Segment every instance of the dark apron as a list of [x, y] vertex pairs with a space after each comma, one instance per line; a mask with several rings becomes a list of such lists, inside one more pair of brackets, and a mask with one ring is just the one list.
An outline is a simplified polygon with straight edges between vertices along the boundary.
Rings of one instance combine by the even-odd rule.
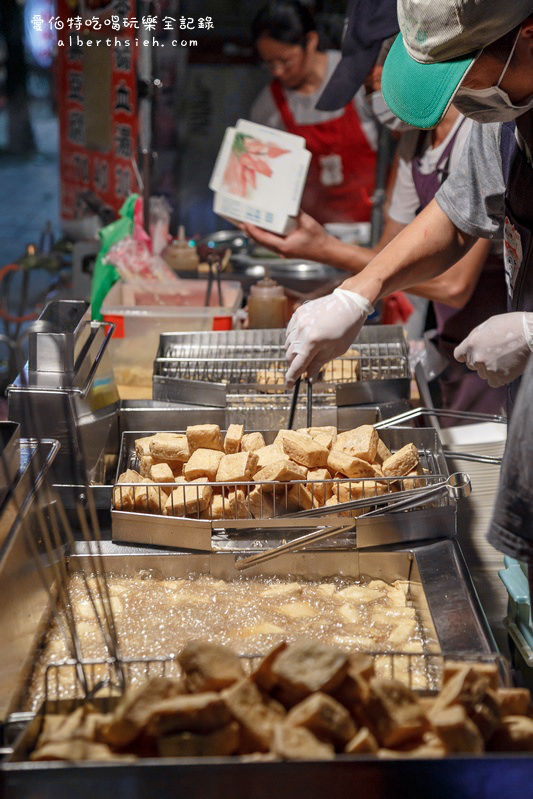
[[[515, 135], [516, 121], [502, 124], [500, 147], [504, 180], [506, 185], [505, 206], [504, 259], [508, 293], [508, 311], [533, 311], [533, 168], [519, 146]], [[514, 404], [521, 379], [519, 378], [508, 386], [509, 402], [509, 416]], [[529, 112], [519, 119], [519, 130], [524, 124], [524, 130], [533, 131], [533, 110]], [[525, 140], [533, 144], [533, 138], [530, 134]]]
[[[506, 391], [504, 387], [495, 389], [488, 386], [487, 382], [454, 358], [454, 349], [475, 327], [493, 315], [507, 312], [504, 272], [502, 268], [502, 257], [489, 254], [481, 272], [475, 290], [466, 304], [460, 310], [438, 302], [433, 302], [437, 326], [437, 335], [433, 341], [439, 352], [449, 364], [439, 378], [443, 407], [456, 410], [499, 413], [505, 405]], [[433, 199], [438, 189], [448, 176], [450, 157], [463, 120], [454, 133], [440, 157], [433, 172], [423, 175], [420, 170], [420, 160], [427, 132], [420, 132], [412, 164], [413, 180], [420, 202], [417, 214]]]

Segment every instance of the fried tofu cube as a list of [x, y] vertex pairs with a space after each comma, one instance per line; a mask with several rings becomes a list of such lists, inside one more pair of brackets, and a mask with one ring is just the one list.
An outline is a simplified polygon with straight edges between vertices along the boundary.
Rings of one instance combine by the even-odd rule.
[[377, 451], [376, 452], [375, 462], [380, 465], [391, 456], [392, 453], [384, 443], [381, 438], [378, 437]]
[[262, 433], [258, 432], [254, 432], [247, 434], [243, 435], [241, 443], [241, 451], [247, 451], [254, 452], [266, 446], [266, 444]]
[[151, 468], [154, 463], [154, 458], [150, 455], [143, 455], [139, 460], [139, 472], [142, 477], [150, 477]]
[[324, 467], [328, 461], [329, 450], [320, 444], [309, 436], [290, 431], [285, 433], [282, 440], [283, 450], [285, 453], [293, 461], [308, 468], [315, 468]]
[[288, 493], [289, 502], [294, 503], [296, 509], [308, 510], [318, 506], [318, 502], [313, 500], [312, 494], [304, 484], [294, 484], [290, 489]]
[[113, 746], [124, 747], [136, 739], [148, 722], [154, 705], [159, 701], [183, 694], [183, 684], [179, 681], [164, 677], [154, 677], [136, 688], [127, 690], [115, 709], [108, 725], [102, 730], [103, 740]]
[[233, 454], [240, 451], [242, 438], [244, 433], [244, 426], [240, 424], [230, 424], [227, 429], [224, 441], [224, 452], [227, 454]]
[[272, 671], [277, 683], [284, 689], [284, 693], [294, 705], [313, 692], [320, 691], [327, 693], [333, 692], [340, 684], [344, 678], [348, 669], [348, 656], [344, 653], [318, 641], [302, 640], [289, 645], [286, 650], [277, 657], [272, 667]]
[[418, 450], [414, 444], [409, 443], [385, 460], [382, 465], [383, 474], [386, 476], [403, 476], [408, 474], [417, 468], [420, 462]]
[[254, 473], [256, 470], [258, 460], [257, 455], [253, 452], [241, 452], [228, 455], [224, 455], [220, 462], [217, 472], [216, 477], [217, 482], [243, 482], [252, 480]]
[[272, 445], [278, 449], [283, 453], [283, 439], [286, 433], [294, 432], [287, 429], [280, 429], [277, 434], [274, 440]]
[[256, 450], [255, 453], [258, 457], [257, 470], [261, 469], [270, 464], [282, 460], [290, 460], [288, 455], [284, 454], [276, 445], [272, 444]]
[[221, 494], [217, 494], [213, 493], [211, 500], [207, 508], [201, 512], [201, 518], [204, 519], [219, 520], [225, 518], [226, 506], [226, 498]]
[[[289, 460], [280, 460], [266, 466], [255, 473], [254, 478], [256, 482], [268, 483], [273, 481], [288, 482], [292, 480], [302, 480], [306, 478], [307, 472], [306, 468]], [[269, 486], [266, 484], [262, 486], [263, 491], [273, 490], [274, 486]]]
[[176, 696], [159, 701], [153, 705], [145, 730], [148, 735], [156, 738], [164, 735], [186, 731], [201, 733], [208, 733], [225, 725], [231, 721], [231, 716], [225, 703], [218, 692], [205, 692], [197, 694]]
[[248, 503], [252, 514], [254, 518], [272, 518], [274, 515], [274, 507], [272, 499], [269, 493], [263, 491], [261, 486], [258, 486], [248, 493]]
[[321, 692], [317, 692], [311, 695], [290, 710], [284, 722], [289, 726], [306, 728], [320, 740], [331, 744], [338, 749], [343, 749], [356, 734], [356, 726], [349, 713], [341, 704], [331, 697]]
[[144, 456], [150, 456], [150, 446], [154, 436], [147, 436], [135, 440], [135, 447], [136, 455], [139, 460]]
[[[171, 467], [166, 463], [160, 463], [156, 464], [153, 464], [150, 471], [150, 479], [155, 483], [165, 483], [174, 485], [175, 480]], [[170, 485], [167, 491], [166, 487], [161, 489], [166, 493], [169, 493], [170, 489]]]
[[168, 433], [158, 433], [152, 437], [150, 445], [150, 453], [156, 462], [167, 462], [173, 469], [179, 464], [187, 461], [190, 454], [186, 436], [182, 434]]
[[294, 727], [281, 723], [275, 727], [271, 749], [275, 754], [284, 759], [288, 760], [309, 759], [313, 760], [326, 759], [332, 759], [335, 753], [332, 745], [320, 741], [308, 730], [303, 727]]
[[367, 727], [362, 727], [356, 734], [347, 744], [344, 750], [345, 753], [350, 754], [373, 754], [377, 753], [379, 747], [375, 738]]
[[135, 503], [135, 498], [134, 487], [118, 484], [129, 483], [142, 483], [142, 476], [135, 470], [128, 469], [119, 475], [116, 486], [113, 490], [113, 505], [116, 510], [130, 511], [134, 509]]
[[275, 725], [283, 719], [285, 711], [279, 704], [270, 702], [263, 695], [255, 682], [248, 679], [243, 679], [222, 692], [222, 696], [231, 714], [241, 727], [241, 745], [245, 752], [268, 751], [272, 741]]
[[208, 691], [219, 691], [232, 685], [243, 678], [244, 674], [240, 659], [232, 650], [227, 647], [199, 641], [190, 641], [180, 652], [177, 659], [185, 675], [185, 681], [188, 691], [195, 693], [200, 693]]
[[195, 450], [200, 448], [224, 451], [223, 443], [219, 425], [213, 424], [203, 424], [199, 425], [187, 426], [186, 435], [191, 455]]
[[135, 496], [135, 507], [136, 511], [155, 513], [161, 514], [167, 497], [166, 493], [153, 485], [153, 481], [148, 478], [143, 478], [143, 482], [146, 486], [134, 488]]
[[411, 490], [417, 488], [425, 486], [425, 480], [420, 478], [417, 476], [425, 474], [424, 469], [419, 465], [417, 468], [408, 473], [407, 477], [401, 481], [401, 490]]
[[360, 499], [363, 497], [363, 491], [364, 483], [361, 481], [344, 481], [335, 484], [334, 489], [339, 503], [342, 503]]
[[348, 431], [338, 434], [336, 444], [336, 449], [339, 449], [348, 454], [366, 461], [372, 464], [376, 458], [379, 437], [377, 432], [372, 425], [363, 425]]
[[498, 690], [500, 680], [497, 662], [491, 662], [473, 661], [469, 662], [461, 661], [455, 661], [447, 659], [445, 662], [443, 672], [443, 685], [448, 682], [459, 673], [464, 673], [465, 667], [467, 668], [467, 682], [471, 682], [475, 679], [482, 678], [487, 680], [490, 688], [494, 690]]
[[493, 751], [533, 752], [533, 719], [520, 715], [510, 715], [503, 718], [499, 727], [490, 739], [488, 748]]
[[333, 494], [334, 489], [330, 474], [326, 468], [308, 470], [307, 478], [311, 481], [305, 485], [318, 505], [323, 505]]
[[240, 737], [239, 726], [236, 722], [231, 722], [225, 726], [206, 734], [193, 733], [188, 731], [173, 735], [168, 735], [157, 739], [158, 753], [160, 757], [217, 757], [234, 755], [238, 750]]
[[462, 706], [457, 705], [441, 710], [437, 713], [433, 713], [431, 719], [433, 728], [444, 746], [447, 753], [481, 753], [485, 750], [482, 736], [476, 726], [471, 720]]
[[238, 490], [236, 491], [230, 491], [226, 500], [224, 518], [231, 519], [236, 519], [249, 518], [250, 512], [244, 491]]
[[167, 499], [164, 509], [164, 515], [182, 516], [192, 514], [197, 515], [208, 508], [213, 493], [211, 486], [206, 484], [206, 478], [200, 478], [185, 485], [180, 485], [174, 489]]
[[364, 707], [364, 713], [370, 723], [371, 728], [381, 745], [388, 747], [393, 747], [412, 739], [421, 737], [428, 725], [424, 711], [415, 694], [399, 680], [374, 677], [369, 682], [370, 691], [368, 699]]
[[194, 451], [187, 462], [183, 467], [183, 476], [186, 481], [194, 480], [205, 476], [209, 481], [215, 481], [219, 466], [224, 454], [218, 450], [199, 448]]
[[282, 641], [272, 649], [268, 653], [250, 675], [250, 679], [257, 683], [262, 690], [269, 692], [273, 689], [276, 683], [276, 678], [272, 670], [273, 664], [276, 659], [287, 647], [287, 643]]
[[496, 693], [502, 716], [517, 715], [527, 715], [529, 710], [531, 700], [530, 691], [526, 688], [514, 687], [516, 688], [499, 688]]
[[366, 461], [337, 450], [332, 450], [327, 459], [327, 467], [332, 475], [340, 474], [350, 478], [367, 477], [373, 477], [374, 473], [370, 464]]

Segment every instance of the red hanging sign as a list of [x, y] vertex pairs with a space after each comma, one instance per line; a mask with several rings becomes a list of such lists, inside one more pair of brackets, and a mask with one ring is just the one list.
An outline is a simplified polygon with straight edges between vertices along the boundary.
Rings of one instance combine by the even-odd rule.
[[134, 29], [123, 27], [123, 20], [135, 16], [135, 0], [57, 0], [58, 89], [60, 141], [61, 218], [69, 221], [84, 214], [87, 198], [96, 200], [117, 213], [127, 196], [138, 189], [133, 164], [137, 157], [138, 125], [137, 102], [137, 47]]

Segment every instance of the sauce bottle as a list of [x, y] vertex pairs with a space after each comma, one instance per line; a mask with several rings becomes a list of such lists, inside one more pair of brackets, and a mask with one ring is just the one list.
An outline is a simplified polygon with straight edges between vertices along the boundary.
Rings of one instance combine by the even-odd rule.
[[268, 275], [259, 282], [251, 286], [248, 304], [249, 329], [281, 328], [286, 325], [288, 313], [288, 306], [283, 287], [275, 282]]

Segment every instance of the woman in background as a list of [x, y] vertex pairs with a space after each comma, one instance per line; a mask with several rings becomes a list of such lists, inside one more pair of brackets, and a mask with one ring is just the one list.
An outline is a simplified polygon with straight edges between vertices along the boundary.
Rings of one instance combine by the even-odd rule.
[[260, 94], [251, 110], [251, 119], [255, 122], [303, 136], [308, 150], [313, 154], [301, 207], [321, 223], [356, 223], [369, 221], [376, 166], [377, 124], [364, 100], [364, 88], [359, 91], [348, 105], [336, 111], [317, 111], [315, 105], [341, 58], [340, 51], [318, 49], [319, 37], [314, 19], [309, 10], [296, 0], [271, 1], [259, 11], [252, 23], [252, 33], [256, 50], [274, 78]]

